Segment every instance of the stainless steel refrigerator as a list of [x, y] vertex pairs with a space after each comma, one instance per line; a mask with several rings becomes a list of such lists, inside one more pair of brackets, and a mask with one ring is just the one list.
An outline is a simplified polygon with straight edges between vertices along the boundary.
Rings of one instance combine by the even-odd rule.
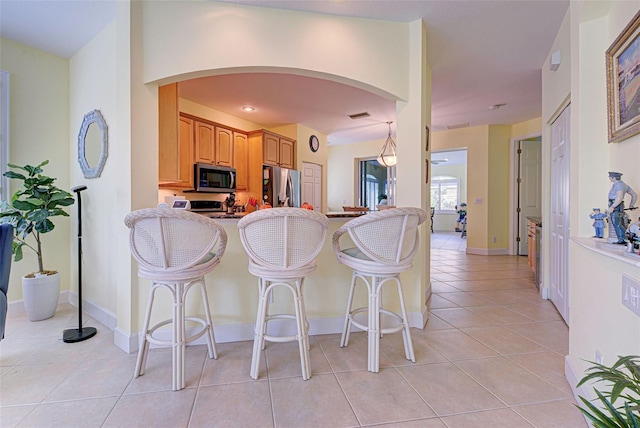
[[263, 166], [263, 201], [270, 204], [274, 207], [301, 207], [301, 175], [300, 171], [277, 167], [269, 166]]

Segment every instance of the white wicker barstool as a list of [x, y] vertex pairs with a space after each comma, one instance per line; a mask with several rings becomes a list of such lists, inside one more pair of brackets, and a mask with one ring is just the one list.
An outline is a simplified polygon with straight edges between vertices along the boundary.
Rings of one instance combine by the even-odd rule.
[[[328, 225], [328, 217], [318, 212], [297, 208], [275, 208], [256, 211], [242, 218], [238, 223], [241, 241], [249, 257], [249, 272], [258, 277], [259, 295], [251, 369], [251, 379], [258, 379], [260, 359], [266, 341], [280, 342], [299, 341], [302, 377], [305, 381], [311, 377], [308, 330], [303, 294], [303, 283], [306, 276], [316, 270], [315, 259], [323, 245]], [[275, 287], [284, 287], [290, 291], [294, 300], [295, 314], [269, 314], [269, 299]], [[267, 325], [270, 320], [292, 319], [296, 321], [296, 334], [288, 336], [267, 335]]]
[[[137, 377], [144, 374], [149, 344], [168, 347], [172, 347], [172, 369], [173, 391], [182, 390], [185, 386], [185, 348], [188, 343], [206, 334], [209, 358], [217, 358], [214, 334], [204, 279], [204, 275], [212, 271], [219, 263], [225, 251], [227, 240], [226, 232], [216, 221], [199, 214], [165, 208], [154, 208], [135, 211], [125, 216], [125, 223], [130, 229], [130, 251], [139, 264], [139, 277], [152, 281], [144, 322], [142, 342], [140, 346], [134, 376]], [[173, 313], [171, 318], [149, 327], [155, 292], [160, 288], [167, 289], [171, 294], [173, 302]], [[199, 286], [206, 319], [185, 315], [185, 303], [188, 291], [195, 285]], [[172, 340], [164, 340], [153, 336], [156, 330], [168, 324], [172, 324]], [[201, 326], [196, 332], [186, 337], [186, 322], [195, 322]]]
[[[352, 325], [368, 332], [368, 371], [379, 372], [380, 337], [384, 334], [402, 331], [406, 358], [415, 363], [415, 359], [399, 274], [412, 269], [412, 261], [419, 247], [419, 225], [427, 220], [427, 212], [418, 208], [394, 208], [367, 214], [347, 222], [334, 233], [332, 243], [339, 262], [353, 269], [352, 277], [340, 346], [347, 346]], [[401, 309], [400, 315], [382, 307], [382, 287], [389, 281], [395, 281]], [[367, 307], [352, 308], [355, 289], [358, 277], [367, 285], [369, 299]], [[340, 238], [347, 232], [356, 247], [343, 249], [340, 246]], [[383, 327], [381, 320], [382, 313], [397, 322], [395, 326]], [[356, 321], [356, 315], [366, 312], [368, 316], [367, 324]]]

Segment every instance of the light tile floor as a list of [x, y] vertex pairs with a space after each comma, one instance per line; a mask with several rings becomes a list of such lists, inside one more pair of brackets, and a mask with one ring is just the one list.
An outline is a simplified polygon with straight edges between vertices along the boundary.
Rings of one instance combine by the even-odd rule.
[[568, 330], [550, 302], [539, 299], [525, 257], [467, 255], [463, 252], [433, 248], [431, 261], [433, 294], [429, 303], [431, 314], [425, 330], [411, 329], [417, 362], [405, 361], [400, 334], [386, 335], [381, 342], [380, 374], [366, 372], [366, 335], [355, 332], [347, 348], [339, 348], [339, 334], [316, 336], [311, 340], [312, 378], [302, 382], [296, 344], [267, 344], [259, 381], [249, 379], [252, 342], [218, 344], [218, 360], [207, 359], [204, 345], [187, 348], [186, 390], [171, 392], [171, 353], [167, 350], [151, 350], [145, 375], [133, 380], [136, 355], [128, 355], [113, 345], [113, 333], [90, 318], [87, 323], [98, 328], [98, 336], [82, 343], [66, 344], [61, 341], [62, 330], [75, 326], [77, 314], [71, 305], [61, 305], [53, 319], [32, 323], [22, 314], [9, 315], [6, 339], [0, 342], [0, 427], [347, 427], [370, 426], [441, 428], [476, 427], [563, 427], [586, 427], [564, 376], [564, 356], [568, 351]]
[[460, 251], [466, 251], [467, 238], [461, 236], [461, 232], [445, 231], [437, 231], [431, 234], [431, 249], [440, 249]]

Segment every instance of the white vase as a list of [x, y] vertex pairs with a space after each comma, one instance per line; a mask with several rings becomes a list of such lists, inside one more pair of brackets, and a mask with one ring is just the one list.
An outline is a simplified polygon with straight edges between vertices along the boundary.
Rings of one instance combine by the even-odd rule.
[[22, 285], [24, 306], [30, 321], [38, 321], [50, 318], [54, 315], [58, 303], [60, 286], [60, 273], [52, 275], [40, 275], [32, 278], [22, 277]]

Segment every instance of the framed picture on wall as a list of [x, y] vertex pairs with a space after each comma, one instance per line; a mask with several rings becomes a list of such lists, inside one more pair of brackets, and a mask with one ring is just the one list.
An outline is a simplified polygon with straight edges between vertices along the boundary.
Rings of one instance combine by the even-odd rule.
[[606, 52], [607, 89], [608, 109], [608, 143], [618, 142], [640, 133], [640, 13], [639, 11], [612, 44]]
[[426, 149], [427, 153], [429, 151], [430, 139], [430, 130], [428, 126], [425, 126], [426, 134], [426, 139], [425, 137], [426, 145]]

